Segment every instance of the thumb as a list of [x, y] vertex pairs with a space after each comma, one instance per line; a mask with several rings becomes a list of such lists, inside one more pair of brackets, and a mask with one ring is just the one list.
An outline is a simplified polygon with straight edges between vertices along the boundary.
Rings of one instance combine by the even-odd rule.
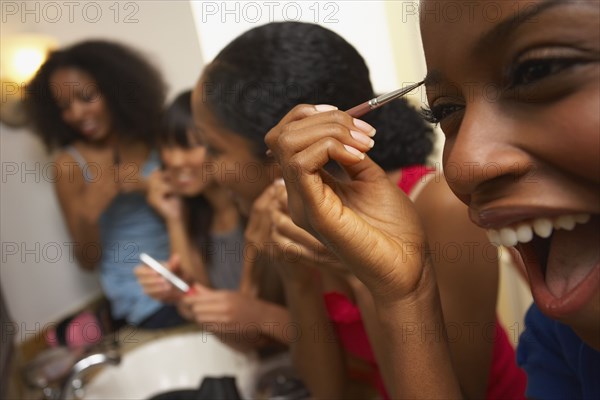
[[347, 172], [348, 176], [353, 180], [368, 181], [374, 181], [375, 178], [386, 177], [385, 173], [382, 168], [377, 165], [370, 157], [366, 156], [361, 162], [350, 165], [341, 165], [343, 169]]
[[175, 273], [175, 272], [179, 272], [181, 268], [181, 258], [177, 253], [173, 253], [169, 259], [167, 263], [167, 268], [171, 271]]
[[194, 291], [194, 293], [199, 295], [209, 293], [212, 291], [207, 287], [199, 283], [194, 283], [192, 287], [192, 288]]

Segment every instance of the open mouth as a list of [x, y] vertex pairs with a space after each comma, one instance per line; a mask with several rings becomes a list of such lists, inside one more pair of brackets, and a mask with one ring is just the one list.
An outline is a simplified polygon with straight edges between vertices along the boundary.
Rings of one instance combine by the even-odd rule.
[[539, 308], [546, 314], [555, 318], [560, 318], [577, 311], [582, 307], [597, 293], [600, 282], [600, 215], [572, 214], [524, 221], [496, 230], [489, 230], [488, 235], [491, 242], [509, 247], [516, 247], [518, 254], [512, 252], [515, 262], [523, 264], [527, 271], [533, 295]]

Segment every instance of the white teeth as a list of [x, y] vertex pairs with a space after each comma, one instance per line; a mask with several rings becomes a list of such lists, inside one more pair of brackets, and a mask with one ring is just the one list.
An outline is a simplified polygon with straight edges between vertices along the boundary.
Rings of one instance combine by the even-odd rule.
[[554, 224], [555, 228], [560, 229], [560, 228], [571, 231], [575, 226], [576, 222], [574, 217], [569, 215], [562, 215], [564, 216], [560, 216], [555, 220]]
[[533, 236], [533, 231], [531, 226], [526, 224], [520, 224], [517, 228], [517, 229], [516, 233], [518, 242], [525, 243], [527, 243], [532, 240]]
[[545, 218], [538, 218], [533, 221], [533, 229], [535, 233], [539, 236], [543, 238], [548, 238], [551, 234], [553, 229], [553, 225], [551, 221], [549, 219]]
[[511, 247], [516, 245], [517, 243], [517, 233], [512, 229], [507, 227], [500, 229], [500, 240], [503, 245], [507, 247]]
[[496, 246], [500, 246], [501, 244], [499, 232], [496, 230], [490, 229], [486, 231], [490, 243]]
[[586, 224], [591, 218], [590, 214], [575, 214], [573, 215], [561, 215], [551, 220], [550, 218], [538, 218], [529, 222], [521, 222], [516, 226], [508, 227], [504, 227], [499, 230], [489, 229], [487, 233], [489, 241], [496, 246], [502, 245], [508, 247], [514, 246], [518, 243], [527, 243], [532, 240], [534, 231], [539, 237], [546, 238], [550, 237], [554, 229], [558, 229], [573, 230], [576, 224]]

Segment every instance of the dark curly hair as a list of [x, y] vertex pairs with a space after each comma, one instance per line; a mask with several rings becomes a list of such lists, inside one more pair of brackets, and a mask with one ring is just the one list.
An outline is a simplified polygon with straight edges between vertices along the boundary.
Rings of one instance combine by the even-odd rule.
[[174, 146], [184, 148], [191, 148], [201, 137], [194, 138], [194, 144], [190, 139], [189, 133], [194, 127], [192, 116], [191, 103], [191, 89], [180, 93], [166, 109], [164, 115], [162, 122], [162, 128], [158, 137], [158, 144], [162, 146]]
[[82, 137], [62, 120], [61, 111], [51, 93], [50, 80], [55, 71], [65, 68], [75, 68], [88, 74], [94, 79], [111, 115], [115, 130], [121, 135], [152, 144], [159, 130], [166, 89], [161, 74], [142, 56], [135, 51], [121, 44], [99, 40], [92, 40], [79, 43], [67, 48], [53, 52], [37, 73], [26, 89], [26, 104], [34, 129], [41, 137], [49, 150], [69, 144]]
[[[263, 136], [292, 108], [299, 103], [320, 104], [333, 104], [343, 111], [374, 97], [368, 68], [364, 60], [354, 47], [337, 34], [318, 25], [299, 22], [279, 22], [264, 25], [248, 31], [234, 40], [220, 52], [205, 71], [203, 79], [203, 90], [207, 105], [226, 128], [250, 140], [258, 157], [263, 158], [266, 150]], [[433, 133], [431, 128], [404, 100], [394, 102], [366, 115], [363, 119], [374, 126], [378, 131], [375, 147], [368, 154], [386, 171], [416, 164], [424, 164], [433, 147]]]
[[[180, 93], [166, 109], [162, 123], [162, 128], [158, 137], [158, 145], [170, 147], [190, 148], [199, 142], [199, 138], [194, 137], [192, 141], [189, 133], [193, 128], [193, 123], [191, 105], [191, 90]], [[196, 195], [198, 196], [184, 198], [184, 206], [187, 212], [186, 223], [187, 233], [199, 247], [200, 252], [205, 262], [210, 262], [210, 254], [209, 250], [212, 243], [210, 235], [210, 229], [214, 215], [214, 211], [211, 205], [203, 194]]]

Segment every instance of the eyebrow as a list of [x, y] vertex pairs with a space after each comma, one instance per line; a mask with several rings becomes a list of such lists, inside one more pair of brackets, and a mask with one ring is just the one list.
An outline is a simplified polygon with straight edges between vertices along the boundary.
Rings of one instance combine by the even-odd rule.
[[485, 33], [479, 38], [474, 47], [473, 53], [479, 53], [493, 46], [497, 42], [505, 38], [514, 32], [517, 28], [533, 19], [542, 13], [559, 6], [575, 4], [569, 1], [559, 0], [547, 0], [547, 1], [537, 4], [514, 13], [514, 15], [501, 22], [489, 31]]
[[[569, 1], [559, 0], [547, 0], [547, 1], [537, 4], [517, 13], [503, 21], [489, 31], [483, 34], [477, 41], [473, 49], [474, 54], [480, 53], [486, 49], [491, 47], [497, 42], [505, 38], [520, 26], [546, 11], [555, 7], [564, 5], [575, 4]], [[440, 70], [429, 70], [424, 80], [424, 86], [430, 86], [435, 85], [440, 83], [445, 79]]]

